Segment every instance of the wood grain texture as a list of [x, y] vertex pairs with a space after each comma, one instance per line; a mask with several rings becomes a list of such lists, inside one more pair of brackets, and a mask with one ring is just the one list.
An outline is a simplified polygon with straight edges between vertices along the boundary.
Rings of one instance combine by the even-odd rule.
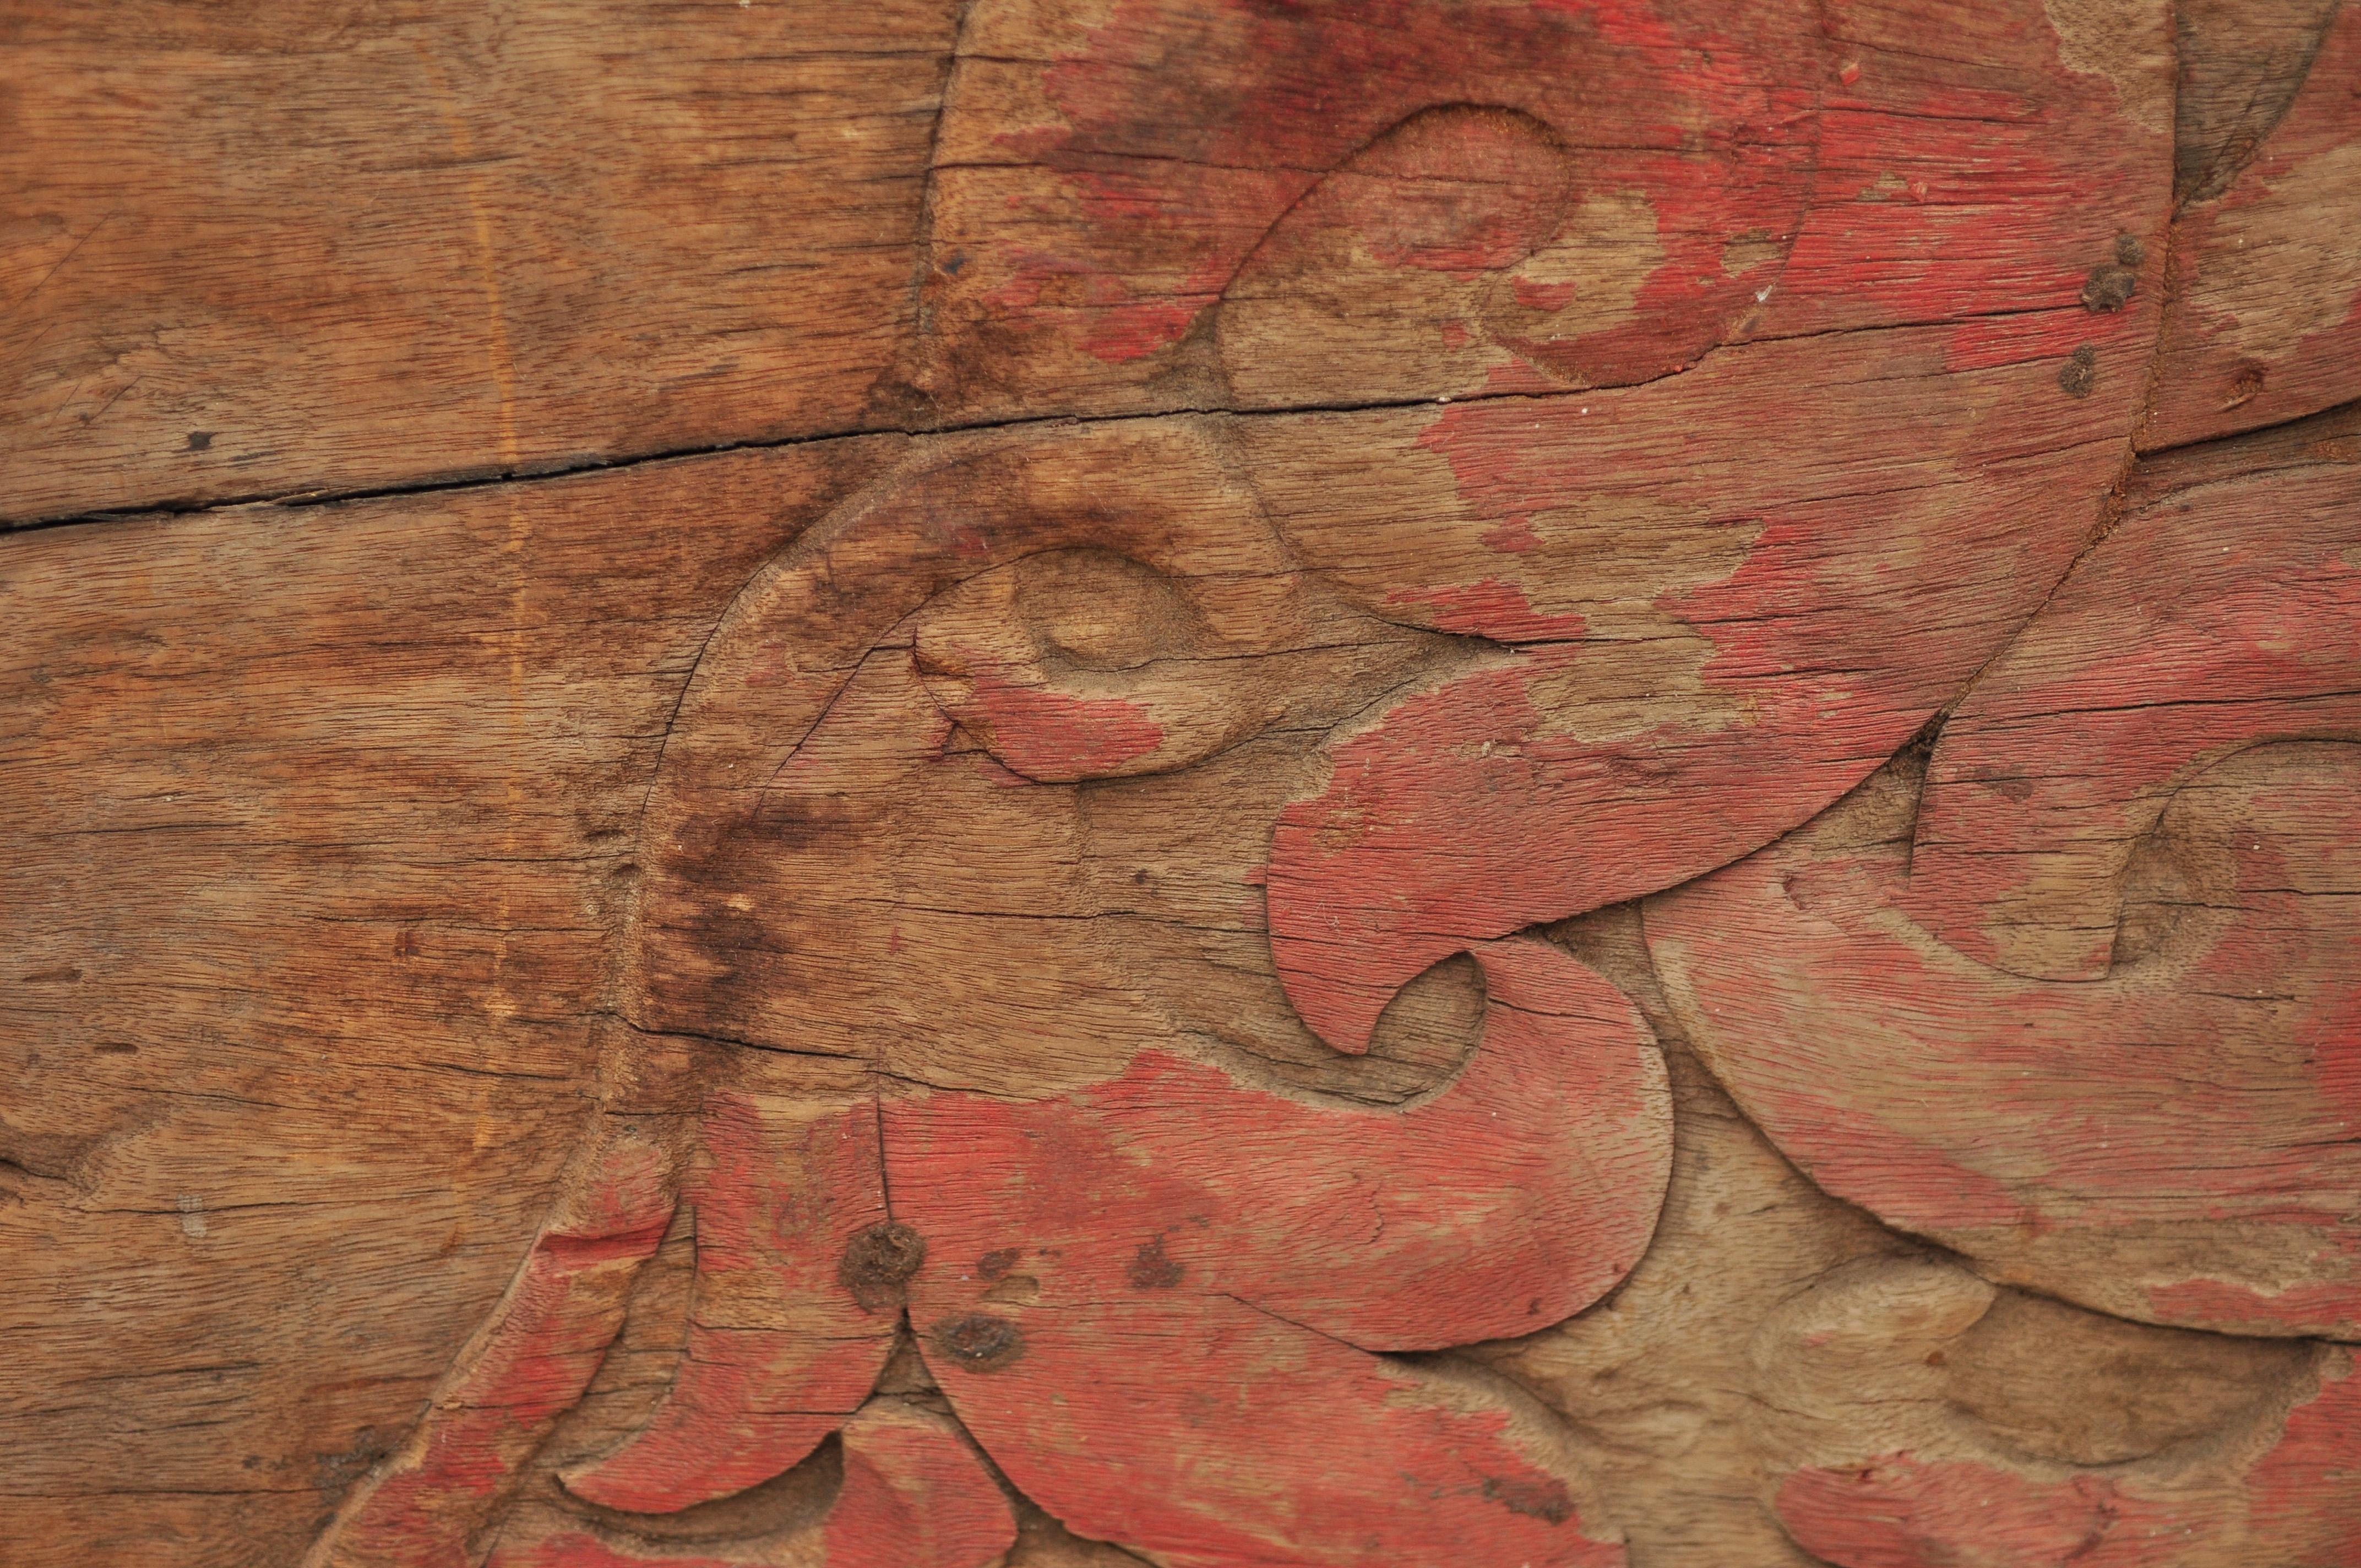
[[2305, 83], [2329, 29], [2341, 10], [2341, 0], [2182, 0], [2176, 9], [2177, 94], [2175, 113], [2177, 192], [2183, 201], [2210, 201], [2219, 196], [2273, 132]]
[[[778, 6], [8, 14], [22, 208], [7, 251], [0, 510], [11, 518], [459, 480], [428, 494], [230, 507], [1, 537], [3, 1052], [0, 1563], [384, 1568], [1268, 1568], [1279, 1565], [2349, 1568], [2361, 1552], [2361, 1068], [2354, 1005], [2361, 448], [2352, 409], [2239, 435], [2346, 396], [2332, 320], [2349, 21], [2301, 0], [2233, 14], [2205, 0], [1463, 0], [1357, 5], [1084, 0]], [[2260, 331], [2284, 400], [2192, 421], [2194, 389]], [[779, 446], [493, 484], [490, 477], [748, 443]]]
[[2040, 619], [1977, 683], [1924, 760], [1900, 763], [1839, 813], [1652, 908], [1652, 942], [1690, 1031], [1741, 1101], [1824, 1185], [1903, 1227], [1938, 1237], [2012, 1279], [2136, 1319], [2239, 1330], [2361, 1337], [2361, 1052], [2352, 1023], [2357, 934], [2351, 918], [2361, 601], [2355, 598], [2356, 468], [2329, 465], [2197, 488], [2135, 514], [2086, 559]]
[[613, 519], [669, 512], [680, 469], [335, 510], [250, 510], [16, 536], [6, 544], [5, 792], [13, 815], [0, 900], [11, 997], [5, 1113], [10, 1338], [5, 1483], [16, 1550], [49, 1563], [293, 1561], [350, 1486], [398, 1447], [461, 1345], [503, 1295], [588, 1119], [629, 840], [665, 723], [716, 610], [755, 562], [887, 452], [862, 445], [716, 460], [695, 473], [697, 536], [652, 529], [618, 553]]
[[910, 325], [924, 171], [956, 16], [950, 0], [840, 5], [368, 5], [80, 8], [15, 0], [0, 13], [11, 91], [0, 165], [12, 193], [0, 284], [0, 419], [12, 432], [0, 469], [0, 521], [308, 491], [363, 489], [855, 429]]
[[[2268, 71], [2257, 80], [2246, 115], [2209, 159], [2175, 225], [2174, 302], [2157, 366], [2157, 393], [2140, 440], [2146, 449], [2164, 448], [2297, 418], [2361, 396], [2361, 263], [2349, 238], [2361, 218], [2361, 10], [2343, 5], [2325, 16], [2310, 57], [2299, 52], [2305, 35], [2282, 25]], [[2274, 124], [2259, 123], [2278, 87], [2301, 81]]]
[[[2361, 1546], [2361, 1508], [2350, 1434], [2361, 1400], [2349, 1349], [2170, 1335], [2004, 1292], [1962, 1268], [1929, 1259], [1875, 1258], [1839, 1267], [1766, 1319], [1752, 1347], [1764, 1395], [1758, 1438], [1777, 1475], [1773, 1507], [1784, 1527], [1810, 1552], [1843, 1568], [1938, 1563], [1980, 1565], [2082, 1562], [2144, 1567], [2220, 1562], [2335, 1563]], [[2113, 1363], [2113, 1383], [2088, 1407], [2046, 1410], [2027, 1392], [2035, 1378], [2097, 1362]]]

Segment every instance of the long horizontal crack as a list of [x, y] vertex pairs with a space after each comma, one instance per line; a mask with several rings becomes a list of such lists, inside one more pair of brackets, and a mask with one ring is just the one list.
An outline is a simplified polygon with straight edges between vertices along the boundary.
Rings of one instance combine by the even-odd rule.
[[1605, 394], [1648, 383], [1642, 381], [1619, 386], [1538, 392], [1489, 392], [1446, 398], [1428, 397], [1255, 409], [1196, 406], [1171, 406], [1115, 414], [1050, 413], [926, 426], [851, 426], [778, 438], [718, 442], [609, 458], [590, 458], [543, 467], [479, 472], [379, 486], [254, 492], [199, 501], [163, 501], [0, 523], [0, 533], [19, 534], [75, 526], [205, 513], [258, 505], [301, 509], [420, 495], [474, 491], [747, 452], [774, 451], [873, 437], [940, 437], [1050, 425], [1119, 424], [1186, 417], [1265, 418], [1367, 412], [1501, 401], [1552, 401], [1576, 395]]
[[[850, 426], [779, 438], [722, 442], [530, 468], [431, 478], [390, 485], [254, 492], [200, 501], [159, 501], [135, 507], [104, 509], [0, 524], [0, 535], [264, 506], [302, 509], [420, 495], [466, 492], [542, 482], [745, 452], [775, 451], [868, 437], [925, 438], [1060, 424], [1115, 424], [1188, 417], [1256, 419], [1356, 413], [1437, 407], [1441, 399], [1417, 398], [1252, 409], [1188, 405], [1104, 415], [1045, 414], [928, 426]], [[2361, 400], [2246, 430], [2137, 453], [2142, 466], [2169, 455], [2224, 447], [2306, 422], [2361, 411]], [[1477, 393], [1447, 400], [1453, 407], [1505, 401], [1546, 402], [1580, 395], [1607, 395], [1650, 384], [1645, 380], [1615, 386], [1556, 390]], [[1759, 340], [1766, 344], [1793, 340], [1776, 337]]]
[[776, 438], [721, 441], [613, 457], [588, 457], [541, 466], [471, 472], [387, 485], [260, 491], [202, 500], [170, 499], [0, 523], [0, 533], [27, 533], [54, 529], [263, 506], [300, 509], [419, 495], [467, 492], [747, 452], [777, 451], [867, 437], [941, 437], [1053, 425], [1120, 424], [1176, 418], [1210, 417], [1243, 420], [1361, 413], [1507, 402], [1545, 403], [1625, 392], [1686, 373], [1714, 354], [1747, 346], [1767, 347], [1823, 336], [1927, 328], [2078, 310], [2080, 306], [2059, 305], [1977, 313], [1941, 322], [1907, 322], [1740, 340], [1709, 349], [1698, 359], [1653, 376], [1611, 385], [1533, 391], [1494, 391], [1254, 408], [1180, 404], [1114, 414], [1047, 413], [928, 425], [852, 425]]

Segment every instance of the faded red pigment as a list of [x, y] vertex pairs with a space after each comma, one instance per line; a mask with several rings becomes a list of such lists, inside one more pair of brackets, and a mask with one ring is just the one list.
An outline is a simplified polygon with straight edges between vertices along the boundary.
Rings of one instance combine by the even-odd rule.
[[[1058, 123], [1005, 132], [933, 187], [928, 345], [977, 374], [971, 404], [1153, 410], [1203, 323], [1333, 240], [1383, 280], [1499, 278], [1610, 207], [1655, 249], [1620, 320], [1557, 336], [1506, 312], [1435, 329], [1500, 349], [1488, 388], [1539, 395], [1355, 412], [1359, 444], [1437, 482], [1431, 503], [1337, 482], [1318, 416], [953, 436], [782, 553], [730, 607], [686, 695], [647, 817], [649, 882], [625, 987], [638, 1025], [860, 1064], [798, 1009], [821, 981], [908, 1022], [939, 992], [980, 1010], [998, 1001], [847, 892], [840, 857], [865, 847], [925, 894], [968, 877], [1040, 970], [1090, 959], [1061, 927], [1104, 911], [1066, 883], [988, 874], [1034, 856], [1083, 872], [1085, 784], [1190, 766], [1287, 726], [1261, 712], [1181, 756], [1165, 709], [965, 660], [958, 723], [918, 677], [909, 628], [934, 602], [1050, 552], [1111, 553], [1193, 595], [1222, 662], [1297, 653], [1315, 623], [1430, 661], [1325, 720], [1325, 777], [1275, 809], [1264, 854], [1213, 890], [1268, 951], [1296, 1017], [1338, 1052], [1366, 1053], [1386, 1007], [1441, 960], [1469, 954], [1486, 982], [1480, 1039], [1455, 1079], [1398, 1109], [1279, 1089], [1190, 1047], [1109, 984], [1104, 1068], [1036, 1098], [892, 1076], [837, 1098], [715, 1091], [701, 1110], [691, 1350], [649, 1428], [565, 1484], [590, 1503], [672, 1513], [774, 1476], [840, 1431], [847, 1480], [818, 1530], [829, 1568], [979, 1568], [1010, 1539], [999, 1474], [1071, 1528], [1185, 1568], [1611, 1565], [1624, 1552], [1542, 1415], [1492, 1381], [1393, 1356], [1544, 1328], [1612, 1289], [1645, 1249], [1669, 1171], [1670, 1102], [1646, 1026], [1611, 984], [1523, 929], [1687, 882], [1798, 828], [1857, 785], [2001, 657], [1931, 765], [1971, 781], [2066, 706], [2038, 680], [2044, 606], [2089, 537], [2122, 467], [2158, 317], [2170, 138], [2063, 61], [2038, 5], [1960, 7], [1956, 24], [1992, 86], [1927, 89], [1907, 64], [1922, 22], [1869, 5], [1121, 3], [1059, 60], [962, 63], [1024, 74]], [[1973, 1252], [1983, 1235], [2139, 1223], [2158, 1150], [2218, 1152], [2219, 1212], [2318, 1231], [2323, 1279], [2268, 1296], [2210, 1277], [2162, 1285], [2147, 1310], [2285, 1330], [2351, 1325], [2354, 1232], [2302, 1190], [2337, 1156], [2285, 1142], [2354, 1112], [2350, 989], [2307, 993], [2308, 1091], [2264, 1116], [2226, 1085], [2136, 1103], [2159, 1040], [2227, 1025], [2180, 996], [2126, 1004], [1991, 969], [1989, 919], [2026, 880], [2001, 856], [1921, 915], [1957, 948], [1896, 935], [1901, 850], [1795, 836], [1650, 911], [1651, 941], [1749, 1053], [1714, 1058], [1756, 1121], [1829, 1190]], [[2174, 1520], [2105, 1477], [2042, 1482], [1898, 1453], [1861, 1470], [1797, 1472], [1777, 1495], [1790, 1532], [1846, 1568], [1966, 1563], [1975, 1544], [2148, 1567]], [[2236, 736], [2279, 735], [2333, 698], [2302, 652], [2270, 648], [2241, 587], [2298, 564], [2302, 609], [2352, 645], [2350, 573], [2297, 537], [2191, 584], [2204, 616], [2126, 662], [2139, 696], [2201, 655], [2241, 715], [2228, 730], [2098, 740], [2126, 783], [2057, 784], [2061, 811], [2104, 817]], [[353, 1528], [395, 1544], [428, 1491], [473, 1529], [590, 1375], [617, 1311], [590, 1298], [504, 1317], [424, 1443], [431, 1463], [383, 1484]], [[2252, 1508], [2300, 1514], [2352, 1463], [2351, 1396], [2339, 1383], [2300, 1409], [2246, 1483]], [[1865, 1085], [1914, 1029], [1907, 1093], [1989, 1108], [1990, 1136], [1949, 1141]], [[2284, 940], [2351, 941], [2248, 850], [2242, 907]], [[1598, 585], [1620, 529], [1700, 564], [1638, 603]], [[1679, 648], [1662, 703], [1591, 701], [1598, 663], [1644, 642]], [[534, 1568], [662, 1561], [571, 1526], [500, 1549]], [[958, 1420], [871, 1392], [906, 1322]], [[893, 1292], [845, 1272], [857, 1239], [891, 1222], [926, 1243]], [[2129, 239], [2150, 258], [2123, 309], [2094, 313], [2081, 291]], [[2234, 921], [2195, 961], [2227, 998], [2260, 951]], [[850, 760], [929, 806], [923, 832], [843, 784]], [[2059, 1154], [2046, 1185], [1986, 1167], [2007, 1135]], [[646, 1255], [669, 1208], [620, 1208], [614, 1262]], [[565, 1246], [537, 1249], [516, 1299], [564, 1291]], [[1995, 806], [1960, 840], [2052, 847]], [[1266, 367], [1267, 401], [1316, 404], [1310, 366]], [[1576, 296], [1528, 277], [1505, 291], [1518, 312], [1564, 310]], [[412, 1535], [406, 1563], [448, 1563], [450, 1541]], [[2103, 556], [2058, 593], [2069, 617]]]

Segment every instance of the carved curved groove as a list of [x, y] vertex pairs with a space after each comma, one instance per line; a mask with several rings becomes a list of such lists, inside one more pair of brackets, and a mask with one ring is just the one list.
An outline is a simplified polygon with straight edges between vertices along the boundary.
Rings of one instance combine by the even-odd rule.
[[[1893, 1223], [1944, 1239], [2006, 1277], [2129, 1317], [2249, 1332], [2361, 1334], [2361, 750], [2348, 743], [2269, 744], [2288, 736], [2351, 736], [2361, 711], [2361, 578], [2353, 563], [2356, 488], [2349, 471], [2318, 470], [2271, 482], [2268, 507], [2229, 526], [2218, 491], [2128, 519], [1987, 677], [1936, 745], [1911, 861], [1912, 780], [1894, 778], [1749, 861], [1649, 906], [1649, 939], [1686, 1025], [1740, 1102], [1818, 1182]], [[2112, 949], [2103, 979], [2041, 980], [1987, 967], [1979, 951], [2077, 976]]]
[[[2357, 1464], [2352, 1431], [2361, 1417], [2361, 1372], [2349, 1351], [2312, 1344], [2218, 1341], [2081, 1316], [2050, 1304], [2029, 1315], [2008, 1309], [2026, 1304], [1950, 1264], [1886, 1257], [1839, 1272], [1782, 1308], [1759, 1329], [1752, 1350], [1763, 1395], [1757, 1438], [1769, 1467], [1772, 1507], [1799, 1545], [1840, 1568], [1894, 1568], [1894, 1564], [2083, 1563], [2147, 1568], [2235, 1561], [2324, 1564], [2346, 1561], [2361, 1544], [2361, 1501], [2348, 1481]], [[2004, 1408], [2018, 1414], [2070, 1398], [2063, 1389], [2114, 1387], [2096, 1373], [2110, 1361], [2147, 1376], [2132, 1398], [2150, 1404], [2115, 1431], [2098, 1414], [2079, 1432], [2075, 1411], [2057, 1410], [2058, 1427], [1995, 1428], [1971, 1407], [1982, 1361], [2018, 1365], [2017, 1376], [2048, 1376], [2048, 1398], [2015, 1394]]]
[[855, 1237], [888, 1219], [879, 1173], [878, 1122], [873, 1102], [768, 1102], [738, 1091], [723, 1091], [708, 1102], [698, 1126], [710, 1168], [699, 1172], [686, 1196], [697, 1218], [697, 1275], [685, 1352], [668, 1395], [645, 1427], [618, 1452], [564, 1475], [566, 1488], [588, 1501], [618, 1510], [666, 1514], [724, 1497], [777, 1475], [800, 1461], [863, 1404], [889, 1352], [898, 1321], [897, 1302], [862, 1305], [840, 1278]]
[[[2168, 192], [2138, 47], [2104, 93], [2066, 90], [2065, 45], [2021, 4], [1959, 18], [2001, 86], [1961, 99], [1838, 66], [1852, 52], [1905, 54], [1879, 13], [1739, 5], [1170, 6], [1124, 0], [1053, 62], [1010, 60], [1065, 117], [1038, 161], [967, 158], [948, 118], [928, 221], [984, 236], [928, 280], [934, 325], [910, 378], [966, 417], [1000, 398], [1145, 398], [1150, 374], [1204, 375], [1249, 402], [1312, 396], [1406, 311], [1436, 335], [1402, 350], [1401, 384], [1445, 400], [1471, 378], [1484, 402], [1324, 417], [1145, 421], [938, 438], [764, 566], [723, 616], [676, 710], [648, 804], [621, 1007], [635, 1024], [873, 1076], [874, 1106], [816, 1089], [709, 1097], [689, 1352], [651, 1426], [569, 1483], [586, 1499], [672, 1511], [773, 1475], [841, 1429], [848, 1478], [823, 1530], [836, 1568], [893, 1536], [910, 1561], [959, 1568], [997, 1540], [1006, 1499], [947, 1425], [866, 1402], [898, 1316], [851, 1263], [862, 1235], [903, 1225], [925, 1245], [896, 1280], [933, 1376], [1000, 1471], [1073, 1527], [1187, 1568], [1439, 1562], [1605, 1568], [1624, 1559], [1609, 1505], [1551, 1412], [1464, 1368], [1381, 1355], [1526, 1332], [1580, 1310], [1624, 1278], [1647, 1245], [1670, 1171], [1670, 1094], [1646, 1025], [1597, 972], [1520, 930], [1686, 880], [1813, 816], [1926, 722], [2043, 600], [2119, 470], [2161, 291], [2143, 270], [2124, 310], [2094, 313], [2081, 298], [2091, 260], [2160, 240]], [[1455, 1079], [1392, 1111], [1263, 1087], [1209, 1059], [1208, 1040], [1362, 1053], [1416, 977], [1465, 952], [1484, 973], [1482, 1038]], [[1297, 36], [1368, 65], [1376, 90], [1339, 111], [1292, 91], [1279, 43]], [[1132, 166], [1228, 224], [1202, 236], [1147, 225]], [[632, 1558], [572, 1526], [504, 1546], [520, 1563]], [[1026, 181], [1081, 190], [1016, 244], [1000, 220]], [[932, 1498], [957, 1528], [928, 1542], [886, 1524]], [[1607, 94], [1543, 62], [1568, 50], [1638, 91]], [[994, 377], [959, 380], [979, 333], [1010, 344]], [[1194, 95], [1187, 116], [1141, 112], [1141, 84]], [[1090, 623], [1097, 593], [1136, 609], [1141, 629]], [[1212, 127], [1178, 154], [1154, 142], [1159, 124]], [[1191, 347], [1189, 324], [1226, 287], [1221, 319]], [[1490, 189], [1543, 195], [1538, 215], [1489, 200]]]

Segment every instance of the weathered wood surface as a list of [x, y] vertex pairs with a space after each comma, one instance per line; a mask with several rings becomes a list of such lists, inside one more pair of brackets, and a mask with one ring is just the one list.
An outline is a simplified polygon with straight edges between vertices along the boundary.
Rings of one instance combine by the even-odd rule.
[[2352, 242], [2354, 215], [2361, 206], [2361, 8], [2273, 3], [2243, 16], [2210, 6], [2201, 15], [2248, 69], [2219, 71], [2219, 78], [2246, 86], [2246, 101], [2235, 116], [2205, 93], [2190, 128], [2203, 126], [2210, 148], [2193, 136], [2183, 143], [2183, 208], [2175, 227], [2174, 304], [2157, 366], [2157, 393], [2141, 443], [2154, 450], [2314, 413], [2352, 397], [2353, 365], [2361, 356], [2361, 248]]
[[0, 422], [9, 430], [0, 517], [14, 521], [147, 506], [392, 486], [893, 423], [867, 412], [912, 323], [924, 179], [956, 16], [951, 0], [825, 5], [315, 5], [73, 6], [15, 0], [0, 10], [9, 97], [0, 181], [9, 192], [0, 326]]
[[[8, 81], [32, 217], [9, 255], [5, 510], [13, 519], [389, 487], [754, 441], [785, 445], [421, 494], [101, 521], [0, 540], [6, 961], [0, 1563], [1110, 1568], [1115, 1563], [2300, 1564], [2361, 1562], [2361, 1026], [2354, 1013], [2361, 437], [2348, 411], [2259, 430], [2361, 394], [2338, 342], [2354, 20], [2320, 5], [1532, 4], [770, 5], [641, 12], [13, 13]], [[2207, 378], [2243, 355], [2270, 388], [2227, 411]]]
[[1667, 898], [1651, 917], [1652, 946], [1692, 1036], [1747, 1110], [1828, 1190], [2047, 1291], [2130, 1317], [2221, 1329], [2361, 1336], [2361, 1046], [2355, 1041], [2356, 783], [2350, 743], [2361, 734], [2361, 572], [2353, 561], [2361, 469], [2330, 466], [2199, 487], [2135, 512], [2083, 559], [2033, 626], [1982, 674], [1927, 754], [1769, 850]]

